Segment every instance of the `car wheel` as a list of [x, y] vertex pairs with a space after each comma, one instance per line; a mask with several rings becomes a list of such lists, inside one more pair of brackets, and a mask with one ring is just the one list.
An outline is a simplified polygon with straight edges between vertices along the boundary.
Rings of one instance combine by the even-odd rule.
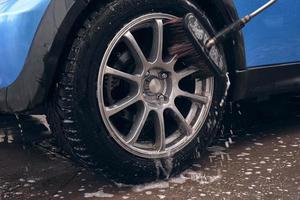
[[[76, 35], [64, 64], [61, 68], [59, 80], [55, 87], [48, 114], [50, 125], [62, 144], [73, 156], [77, 160], [102, 172], [109, 177], [122, 182], [139, 182], [150, 181], [160, 178], [166, 178], [181, 171], [191, 164], [206, 148], [211, 142], [219, 128], [219, 123], [222, 117], [224, 96], [226, 89], [226, 80], [213, 78], [202, 80], [193, 75], [199, 70], [192, 66], [185, 66], [184, 62], [168, 54], [169, 43], [163, 24], [168, 20], [183, 16], [196, 6], [191, 2], [183, 0], [118, 0], [105, 5], [98, 5], [86, 18], [82, 26]], [[209, 31], [213, 32], [213, 27], [203, 12], [199, 11], [207, 22]]]

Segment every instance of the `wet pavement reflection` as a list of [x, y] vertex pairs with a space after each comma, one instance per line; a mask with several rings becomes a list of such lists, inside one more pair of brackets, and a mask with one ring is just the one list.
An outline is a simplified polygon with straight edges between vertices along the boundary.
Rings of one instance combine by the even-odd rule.
[[258, 103], [247, 103], [235, 106], [236, 115], [233, 120], [237, 121], [237, 126], [243, 125], [243, 129], [237, 128], [226, 131], [229, 133], [220, 136], [212, 146], [208, 148], [208, 153], [190, 168], [178, 176], [166, 181], [159, 181], [142, 185], [126, 185], [115, 183], [75, 164], [57, 148], [49, 130], [44, 116], [0, 116], [0, 199], [70, 199], [74, 200], [85, 199], [141, 199], [145, 200], [160, 199], [268, 199], [287, 199], [296, 200], [300, 198], [300, 97], [294, 96], [289, 98], [281, 97]]

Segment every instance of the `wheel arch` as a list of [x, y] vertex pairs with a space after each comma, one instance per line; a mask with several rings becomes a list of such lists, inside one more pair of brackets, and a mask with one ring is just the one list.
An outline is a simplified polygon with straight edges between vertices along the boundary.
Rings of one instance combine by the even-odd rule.
[[[52, 0], [44, 16], [34, 39], [28, 56], [26, 60], [25, 65], [19, 77], [13, 84], [6, 88], [0, 90], [0, 112], [5, 112], [10, 113], [21, 112], [31, 110], [44, 103], [51, 92], [51, 88], [56, 81], [55, 76], [58, 70], [65, 52], [73, 38], [72, 34], [78, 30], [78, 26], [82, 25], [83, 20], [91, 7], [100, 2], [97, 0]], [[209, 1], [203, 0], [193, 0], [206, 12], [218, 31], [238, 18], [234, 4], [232, 0], [213, 0]], [[227, 59], [231, 74], [234, 80], [235, 70], [245, 68], [245, 58], [243, 36], [241, 32], [231, 35], [231, 37], [225, 43], [225, 50]], [[112, 0], [102, 0], [101, 3], [104, 4]], [[220, 14], [223, 16], [221, 19]]]

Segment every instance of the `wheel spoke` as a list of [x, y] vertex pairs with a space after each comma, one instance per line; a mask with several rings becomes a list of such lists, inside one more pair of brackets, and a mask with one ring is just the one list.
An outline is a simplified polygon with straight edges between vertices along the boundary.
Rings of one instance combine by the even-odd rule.
[[138, 114], [136, 118], [137, 120], [134, 124], [125, 140], [126, 140], [127, 144], [135, 144], [138, 139], [144, 126], [146, 121], [147, 121], [149, 114], [149, 109], [144, 104], [144, 109], [141, 110]]
[[153, 40], [151, 53], [150, 55], [151, 61], [155, 62], [160, 61], [162, 61], [163, 45], [163, 21], [160, 19], [156, 19], [153, 26]]
[[156, 113], [156, 124], [155, 128], [156, 136], [156, 147], [158, 151], [164, 151], [166, 146], [166, 139], [165, 130], [164, 115], [163, 111], [159, 111], [157, 112]]
[[135, 82], [139, 82], [140, 79], [139, 78], [137, 75], [132, 75], [128, 73], [124, 72], [121, 71], [108, 66], [105, 69], [105, 74], [107, 74], [118, 77], [124, 80], [134, 81]]
[[183, 91], [179, 89], [178, 96], [179, 96], [190, 99], [191, 101], [204, 104], [207, 104], [209, 100], [208, 97], [199, 95], [198, 94], [194, 94], [184, 91]]
[[140, 100], [139, 94], [135, 94], [134, 96], [130, 96], [126, 97], [115, 104], [111, 106], [105, 108], [106, 116], [107, 114], [109, 118], [110, 117], [118, 113], [132, 105], [136, 103]]
[[173, 106], [172, 107], [172, 111], [173, 111], [175, 116], [174, 116], [178, 124], [180, 129], [182, 128], [185, 132], [186, 130], [186, 135], [188, 135], [192, 134], [192, 127], [188, 124], [186, 120], [182, 114], [175, 105]]
[[173, 56], [167, 63], [166, 61], [166, 65], [171, 66], [173, 66], [173, 68], [178, 60], [177, 56]]
[[190, 66], [190, 67], [184, 69], [179, 72], [178, 73], [178, 79], [180, 80], [193, 74], [199, 71], [199, 68], [198, 68], [194, 66]]
[[148, 62], [144, 54], [136, 40], [130, 31], [128, 31], [124, 36], [124, 40], [128, 47], [132, 53], [134, 58], [138, 64], [138, 67], [142, 67], [143, 69], [147, 64]]

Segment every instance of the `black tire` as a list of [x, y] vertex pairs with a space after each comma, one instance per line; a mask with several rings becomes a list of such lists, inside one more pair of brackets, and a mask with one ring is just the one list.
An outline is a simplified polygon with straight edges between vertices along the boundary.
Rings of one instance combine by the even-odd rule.
[[[96, 94], [97, 80], [97, 76], [102, 57], [106, 49], [108, 44], [117, 32], [127, 23], [139, 16], [147, 13], [158, 12], [163, 12], [182, 16], [190, 10], [191, 6], [184, 0], [117, 0], [106, 5], [99, 4], [89, 16], [87, 16], [82, 26], [78, 32], [63, 66], [61, 66], [60, 77], [58, 82], [55, 87], [48, 111], [49, 122], [53, 132], [57, 135], [60, 142], [68, 152], [72, 154], [75, 159], [102, 172], [109, 177], [121, 182], [137, 182], [152, 181], [158, 178], [166, 178], [171, 175], [179, 173], [193, 162], [206, 148], [212, 141], [220, 127], [220, 122], [222, 118], [224, 108], [223, 103], [226, 90], [226, 80], [216, 80], [214, 86], [214, 93], [212, 105], [208, 116], [203, 127], [197, 136], [184, 149], [172, 156], [172, 159], [168, 158], [156, 160], [143, 158], [130, 154], [118, 145], [107, 132], [106, 128], [101, 119]], [[209, 26], [213, 31], [213, 28], [207, 19]]]

